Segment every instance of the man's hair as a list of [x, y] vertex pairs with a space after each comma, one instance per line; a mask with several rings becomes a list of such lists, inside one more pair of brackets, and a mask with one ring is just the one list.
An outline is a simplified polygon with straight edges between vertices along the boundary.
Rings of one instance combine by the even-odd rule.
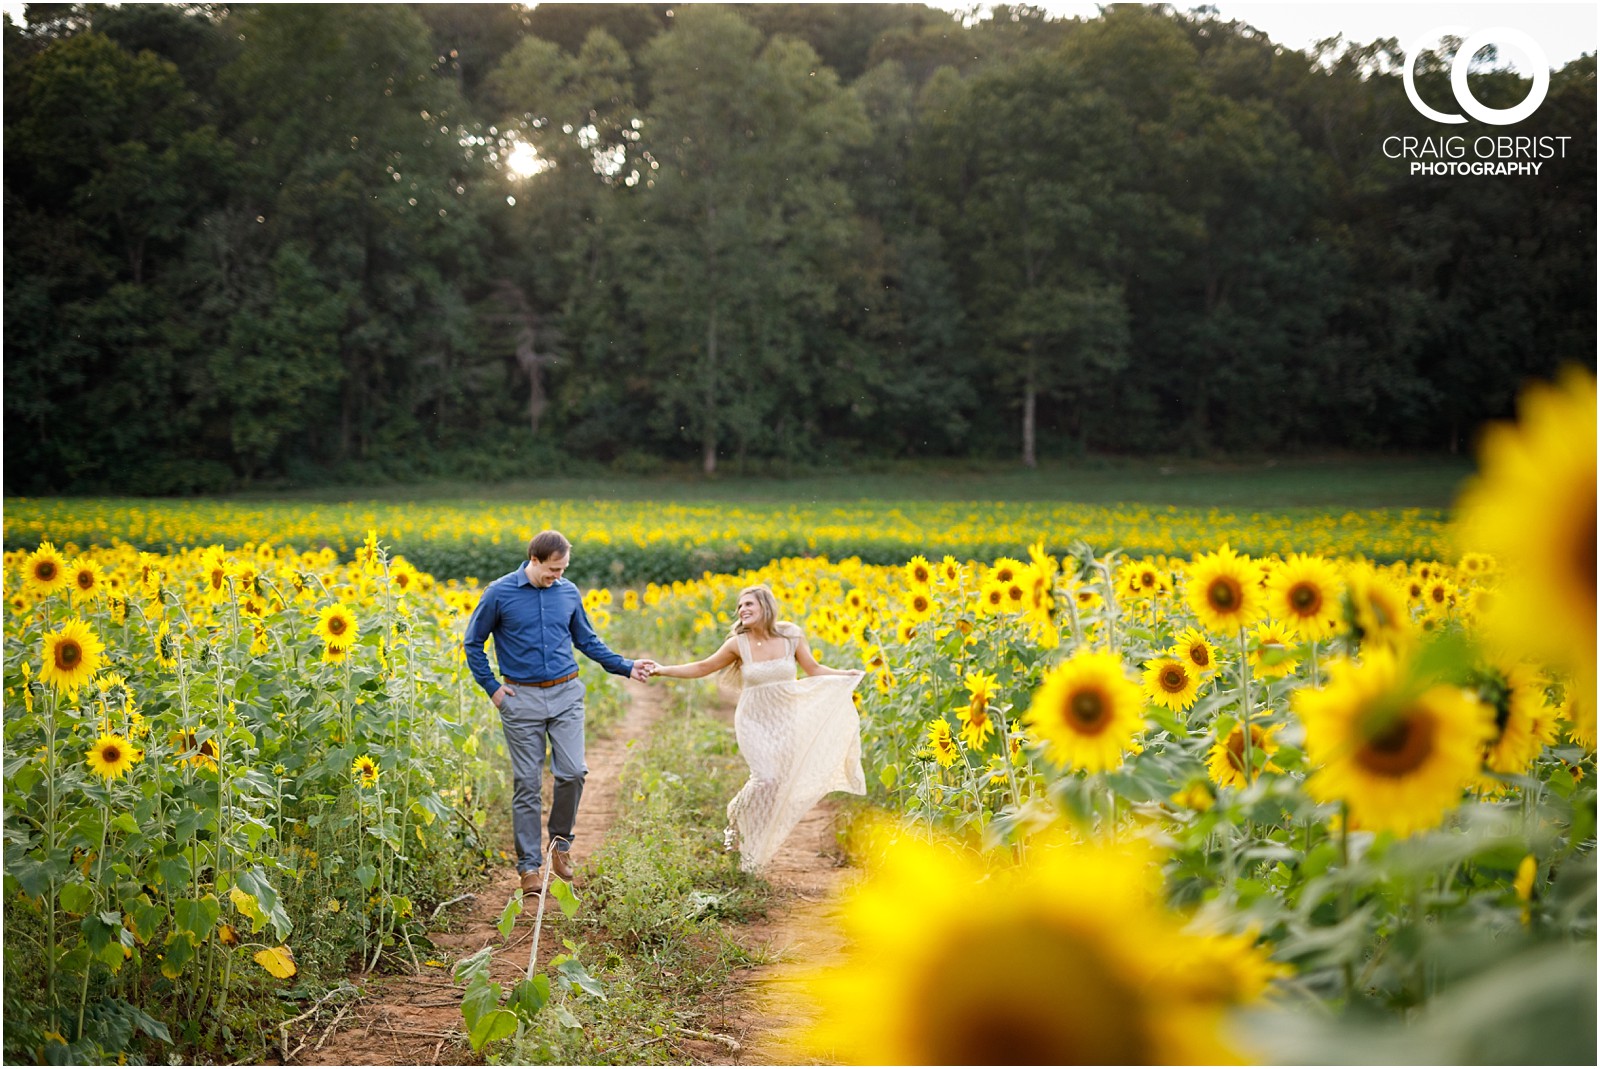
[[530, 541], [528, 548], [528, 558], [542, 563], [553, 557], [558, 557], [570, 553], [571, 544], [560, 532], [553, 530], [543, 530]]

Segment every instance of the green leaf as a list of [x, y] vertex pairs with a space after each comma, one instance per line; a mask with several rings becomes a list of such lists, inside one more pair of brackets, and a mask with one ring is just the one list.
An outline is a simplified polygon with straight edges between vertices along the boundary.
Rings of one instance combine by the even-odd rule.
[[139, 834], [142, 829], [134, 816], [131, 812], [123, 811], [116, 816], [111, 822], [111, 827], [130, 835]]
[[96, 900], [95, 891], [84, 883], [70, 883], [60, 887], [59, 900], [61, 908], [67, 912], [77, 914], [87, 914], [93, 910]]
[[161, 882], [171, 889], [181, 889], [190, 883], [192, 876], [192, 870], [187, 857], [181, 854], [162, 857], [156, 861], [156, 868]]
[[198, 900], [190, 899], [179, 899], [174, 902], [174, 924], [177, 931], [189, 933], [196, 937], [196, 941], [203, 940], [214, 926], [221, 913], [221, 904], [214, 894], [209, 893]]
[[892, 789], [898, 777], [898, 765], [890, 763], [885, 765], [880, 769], [879, 778], [882, 785], [887, 789]]
[[469, 1031], [469, 1041], [474, 1051], [481, 1051], [488, 1043], [511, 1036], [516, 1032], [518, 1024], [518, 1015], [504, 1009], [497, 1009], [481, 1018]]
[[563, 1005], [558, 1004], [553, 1007], [553, 1012], [558, 1022], [563, 1026], [570, 1029], [581, 1029], [581, 1024], [571, 1012]]
[[293, 922], [286, 912], [278, 892], [259, 865], [237, 873], [236, 879], [238, 887], [254, 898], [271, 923], [277, 939], [285, 941], [293, 928]]
[[377, 881], [377, 870], [369, 863], [363, 863], [356, 870], [357, 878], [364, 890], [371, 891]]
[[570, 918], [574, 916], [578, 910], [579, 900], [570, 884], [562, 880], [551, 880], [549, 891], [556, 901], [565, 917]]
[[472, 955], [456, 963], [452, 976], [457, 983], [473, 983], [480, 977], [486, 977], [491, 963], [494, 947], [487, 946]]
[[497, 928], [504, 939], [509, 939], [516, 922], [517, 917], [523, 910], [523, 900], [521, 894], [517, 893], [512, 895], [508, 900], [497, 923]]
[[556, 973], [570, 984], [575, 991], [580, 991], [598, 998], [602, 1001], [608, 1000], [598, 980], [591, 976], [578, 959], [563, 954], [552, 961]]
[[540, 974], [528, 979], [521, 980], [512, 989], [508, 1007], [525, 1021], [531, 1023], [534, 1017], [550, 999], [550, 982], [547, 976]]
[[475, 1029], [481, 1018], [498, 1007], [502, 991], [500, 983], [489, 980], [486, 973], [476, 976], [462, 997], [461, 1009], [469, 1031]]
[[181, 931], [176, 931], [169, 933], [163, 947], [163, 955], [160, 968], [161, 973], [169, 979], [176, 979], [190, 960], [194, 957], [195, 943], [188, 933]]

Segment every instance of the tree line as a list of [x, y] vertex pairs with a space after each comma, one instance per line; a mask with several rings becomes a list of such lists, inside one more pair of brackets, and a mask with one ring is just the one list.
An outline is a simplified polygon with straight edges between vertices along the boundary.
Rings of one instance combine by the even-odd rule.
[[[1406, 99], [1397, 41], [1329, 41], [1297, 51], [1211, 9], [1118, 4], [1087, 20], [1002, 4], [978, 20], [919, 5], [27, 5], [25, 27], [5, 21], [5, 492], [206, 492], [267, 483], [423, 475], [524, 476], [582, 465], [646, 472], [666, 462], [788, 470], [878, 457], [985, 456], [1308, 450], [1463, 450], [1483, 419], [1506, 415], [1523, 380], [1595, 358], [1595, 62], [1590, 54], [1553, 72], [1545, 104], [1516, 127], [1468, 125], [1450, 133], [1568, 135], [1567, 151], [1531, 176], [1419, 176], [1381, 149], [1386, 136], [1440, 136]], [[1470, 85], [1485, 105], [1508, 108], [1528, 95], [1528, 80], [1481, 54]], [[1433, 106], [1453, 111], [1450, 40], [1416, 60], [1417, 91]]]

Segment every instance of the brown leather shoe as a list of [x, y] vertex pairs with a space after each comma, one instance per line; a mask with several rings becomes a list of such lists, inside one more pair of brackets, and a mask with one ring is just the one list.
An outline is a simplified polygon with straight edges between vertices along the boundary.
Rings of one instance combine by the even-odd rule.
[[539, 869], [522, 872], [520, 876], [520, 885], [525, 897], [530, 896], [539, 896], [541, 892], [542, 875]]
[[566, 850], [551, 850], [550, 859], [553, 874], [570, 884], [573, 880], [574, 871], [570, 856], [570, 852]]

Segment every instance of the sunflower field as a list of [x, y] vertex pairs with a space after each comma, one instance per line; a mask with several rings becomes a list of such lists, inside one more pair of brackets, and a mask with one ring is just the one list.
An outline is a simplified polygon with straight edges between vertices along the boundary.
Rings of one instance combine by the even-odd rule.
[[[867, 670], [858, 692], [869, 803], [853, 810], [850, 844], [863, 875], [838, 908], [849, 960], [809, 978], [821, 1022], [797, 1037], [817, 1058], [871, 1063], [1592, 1062], [1595, 1054], [1595, 385], [1582, 373], [1523, 397], [1520, 422], [1494, 427], [1451, 525], [1394, 523], [1381, 550], [1344, 541], [1362, 518], [1324, 515], [1300, 527], [1209, 517], [1150, 551], [1079, 525], [991, 528], [982, 508], [940, 519], [962, 553], [931, 537], [887, 563], [877, 558], [912, 528], [847, 528], [756, 567], [590, 589], [585, 604], [613, 648], [700, 657], [721, 642], [741, 588], [764, 582], [828, 664]], [[8, 506], [5, 565], [5, 1051], [8, 1061], [158, 1059], [223, 1048], [262, 1058], [273, 1027], [315, 994], [308, 977], [418, 963], [431, 907], [501, 855], [486, 837], [499, 729], [466, 672], [459, 641], [477, 584], [440, 581], [411, 561], [433, 528], [408, 527], [405, 556], [390, 554], [373, 527], [346, 544], [348, 516], [317, 530], [197, 508], [187, 529], [174, 508], [160, 536], [80, 504]], [[737, 522], [662, 509], [658, 530], [645, 510], [610, 532], [612, 544], [760, 542]], [[523, 554], [509, 511], [484, 529], [496, 576]], [[591, 711], [621, 706], [619, 684], [590, 671]], [[597, 530], [573, 528], [580, 553], [607, 549]], [[823, 553], [855, 536], [873, 553]]]
[[[459, 637], [478, 592], [436, 582], [378, 546], [375, 534], [348, 564], [330, 550], [303, 553], [264, 542], [162, 554], [51, 543], [5, 557], [5, 875], [6, 1061], [97, 1061], [226, 1048], [260, 1059], [295, 999], [303, 968], [319, 978], [425, 953], [423, 905], [441, 901], [501, 854], [485, 838], [488, 756], [501, 738], [466, 671]], [[590, 700], [615, 703], [617, 690], [601, 682]]]
[[1291, 547], [1326, 554], [1362, 554], [1377, 560], [1425, 559], [1449, 552], [1446, 519], [1439, 510], [1403, 509], [1242, 511], [1141, 505], [1095, 506], [1056, 502], [869, 502], [778, 506], [601, 501], [478, 501], [394, 504], [362, 502], [344, 504], [181, 502], [105, 499], [39, 500], [18, 498], [6, 504], [5, 547], [32, 550], [45, 539], [104, 545], [116, 540], [141, 550], [166, 553], [197, 546], [263, 543], [333, 549], [344, 562], [353, 558], [370, 529], [382, 530], [388, 547], [438, 579], [501, 575], [540, 526], [562, 530], [577, 546], [567, 576], [586, 586], [634, 586], [751, 568], [789, 556], [855, 557], [878, 564], [899, 563], [918, 553], [982, 560], [1019, 552], [1042, 535], [1062, 549], [1074, 539], [1148, 554], [1188, 554], [1210, 545], [1217, 530], [1235, 532], [1236, 547], [1262, 554]]
[[1302, 552], [1253, 558], [1224, 543], [1189, 557], [1044, 552], [980, 563], [915, 556], [901, 568], [794, 558], [742, 573], [649, 588], [622, 618], [640, 644], [706, 651], [722, 636], [741, 588], [766, 583], [829, 663], [870, 673], [857, 695], [874, 816], [862, 816], [854, 847], [869, 877], [841, 908], [850, 960], [812, 979], [823, 1022], [799, 1038], [819, 1057], [869, 1063], [1592, 1062], [1595, 1052], [1595, 396], [1593, 379], [1576, 375], [1524, 397], [1524, 425], [1497, 427], [1486, 442], [1482, 474], [1460, 502], [1459, 548], [1448, 556], [1388, 563]]

